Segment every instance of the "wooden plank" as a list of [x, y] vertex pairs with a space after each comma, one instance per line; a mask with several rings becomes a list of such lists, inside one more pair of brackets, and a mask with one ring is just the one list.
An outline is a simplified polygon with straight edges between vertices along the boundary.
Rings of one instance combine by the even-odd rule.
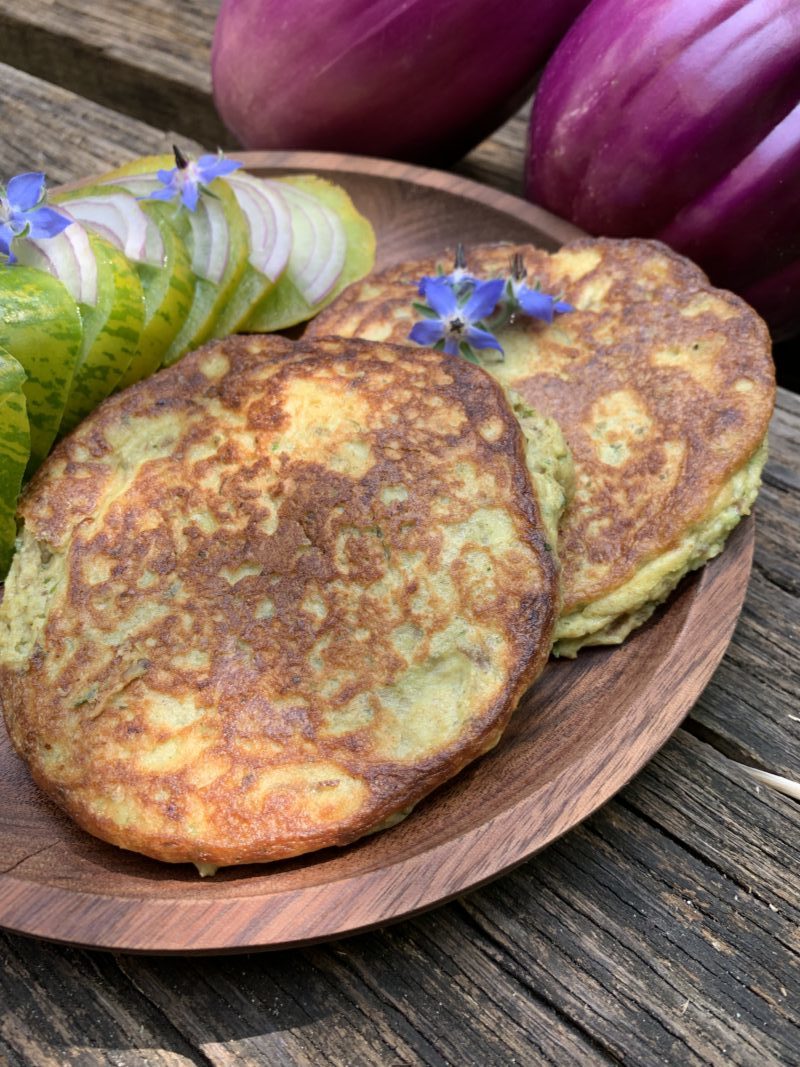
[[[580, 830], [565, 838], [518, 873], [464, 903], [479, 926], [539, 994], [551, 1000], [623, 1063], [777, 1064], [790, 1062], [796, 1049], [798, 976], [798, 887], [786, 889], [786, 873], [798, 859], [798, 809], [791, 802], [761, 795], [714, 751], [681, 731], [631, 787]], [[774, 843], [791, 842], [783, 853]]]
[[135, 4], [114, 2], [98, 4], [91, 0], [0, 0], [0, 62], [11, 64], [119, 112], [166, 129], [177, 128], [211, 148], [234, 144], [218, 117], [211, 101], [210, 46], [218, 3], [214, 0], [137, 0]]
[[691, 714], [692, 728], [724, 753], [741, 762], [800, 781], [800, 663], [796, 651], [800, 643], [800, 559], [797, 552], [797, 532], [800, 527], [800, 473], [797, 466], [800, 453], [800, 398], [781, 389], [771, 431], [771, 452], [756, 510], [757, 522], [756, 554], [748, 594], [734, 639], [713, 680]]
[[454, 169], [465, 176], [505, 190], [515, 195], [522, 196], [528, 124], [532, 101], [530, 99], [520, 110], [489, 138], [472, 150]]
[[137, 993], [123, 977], [110, 956], [91, 955], [28, 940], [0, 935], [0, 1063], [13, 1067], [62, 1067], [66, 1064], [131, 1067], [141, 1064], [143, 1054], [149, 1067], [185, 1067], [206, 1062], [197, 1050], [193, 1049], [151, 1003]]
[[[800, 862], [797, 806], [758, 789], [709, 747], [682, 731], [622, 795], [581, 827], [507, 877], [457, 903], [390, 929], [299, 952], [211, 960], [100, 956], [5, 938], [4, 960], [16, 1027], [4, 1038], [10, 1062], [55, 1062], [37, 1057], [45, 1047], [80, 1048], [83, 1064], [100, 1064], [102, 1048], [123, 1048], [139, 1031], [138, 1046], [211, 1064], [328, 1064], [579, 1063], [775, 1065], [793, 1062], [800, 1001], [800, 889], [785, 876]], [[23, 1005], [28, 985], [43, 1016], [56, 1005], [52, 1027]]]
[[0, 98], [0, 154], [4, 176], [32, 169], [45, 171], [49, 181], [53, 185], [98, 173], [142, 154], [169, 151], [172, 143], [177, 142], [187, 150], [196, 152], [200, 146], [183, 134], [161, 130], [82, 99], [70, 91], [54, 86], [13, 68], [0, 64], [0, 82], [4, 86]]

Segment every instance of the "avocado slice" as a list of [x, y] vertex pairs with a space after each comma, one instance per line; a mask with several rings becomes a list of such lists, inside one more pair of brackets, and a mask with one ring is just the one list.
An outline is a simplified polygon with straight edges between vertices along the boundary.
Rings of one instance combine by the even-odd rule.
[[83, 343], [59, 429], [61, 437], [68, 432], [114, 390], [136, 356], [145, 318], [145, 302], [141, 283], [136, 272], [124, 255], [106, 240], [90, 233], [89, 240], [97, 262], [98, 299], [95, 306], [80, 303], [79, 308], [83, 325]]
[[0, 268], [0, 343], [22, 367], [26, 376], [22, 385], [30, 427], [30, 456], [26, 473], [30, 477], [47, 455], [56, 436], [72, 385], [74, 371], [81, 355], [83, 327], [78, 307], [65, 286], [55, 277], [37, 268], [15, 265]]
[[0, 347], [0, 582], [5, 578], [13, 556], [16, 533], [16, 506], [25, 470], [30, 457], [31, 439], [24, 389], [26, 377], [24, 367], [6, 350]]
[[311, 318], [331, 302], [351, 283], [365, 276], [373, 268], [375, 256], [375, 233], [369, 221], [357, 211], [350, 197], [342, 188], [314, 175], [297, 175], [277, 179], [278, 183], [289, 185], [317, 198], [336, 213], [344, 227], [347, 240], [347, 250], [343, 269], [333, 289], [319, 302], [312, 306], [303, 297], [294, 281], [290, 264], [276, 285], [250, 313], [241, 329], [251, 332], [269, 332], [285, 328]]

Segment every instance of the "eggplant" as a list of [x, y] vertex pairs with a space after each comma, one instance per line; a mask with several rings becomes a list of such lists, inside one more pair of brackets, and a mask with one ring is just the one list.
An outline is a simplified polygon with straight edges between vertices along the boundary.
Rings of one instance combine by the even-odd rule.
[[380, 0], [223, 0], [215, 30], [212, 52], [214, 100], [224, 122], [246, 147], [264, 149], [318, 149], [443, 163], [457, 158], [484, 137], [522, 102], [540, 66], [587, 0]]
[[714, 282], [750, 297], [779, 336], [800, 330], [800, 295], [784, 282], [800, 255], [800, 188], [796, 178], [800, 161], [800, 0], [710, 0], [703, 4], [688, 4], [683, 0], [593, 0], [568, 32], [545, 69], [531, 115], [525, 195], [590, 232], [610, 236], [654, 236], [700, 263]]

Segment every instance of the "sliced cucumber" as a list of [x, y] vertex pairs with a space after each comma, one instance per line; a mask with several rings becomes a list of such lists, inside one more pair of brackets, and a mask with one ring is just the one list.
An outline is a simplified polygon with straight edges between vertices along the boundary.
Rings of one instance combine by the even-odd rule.
[[347, 193], [340, 187], [313, 175], [299, 175], [274, 180], [278, 183], [318, 200], [337, 217], [343, 229], [346, 243], [343, 266], [333, 286], [315, 303], [310, 303], [303, 292], [313, 296], [314, 268], [309, 250], [309, 241], [314, 239], [307, 225], [301, 220], [294, 226], [297, 213], [293, 212], [293, 222], [295, 242], [288, 267], [276, 286], [251, 312], [241, 329], [253, 332], [268, 332], [285, 328], [312, 317], [333, 300], [346, 286], [363, 277], [373, 268], [375, 253], [375, 234], [369, 221], [358, 212]]
[[83, 334], [82, 319], [76, 304], [63, 284], [49, 273], [30, 267], [17, 265], [0, 269], [0, 344], [11, 353], [24, 370], [26, 379], [22, 387], [25, 396], [30, 429], [30, 458], [26, 475], [31, 475], [47, 455], [56, 436], [69, 395], [75, 369], [80, 358]]
[[30, 457], [31, 440], [24, 389], [26, 374], [21, 364], [4, 349], [0, 347], [0, 582], [5, 578], [13, 555], [16, 536], [16, 507], [24, 473]]
[[283, 192], [274, 182], [268, 183], [245, 173], [238, 171], [224, 178], [236, 197], [248, 225], [249, 257], [242, 278], [227, 305], [223, 308], [214, 330], [215, 335], [224, 336], [239, 331], [250, 315], [274, 287], [288, 265], [293, 241], [291, 209]]
[[172, 211], [171, 206], [153, 201], [144, 201], [141, 206], [159, 227], [164, 247], [164, 264], [161, 269], [145, 264], [136, 264], [145, 299], [145, 322], [139, 344], [138, 355], [120, 381], [117, 388], [123, 388], [155, 372], [161, 365], [166, 352], [187, 319], [193, 303], [196, 283], [188, 250], [176, 227], [169, 221]]
[[[196, 276], [196, 285], [189, 314], [164, 354], [163, 365], [169, 365], [213, 336], [218, 336], [217, 323], [225, 307], [233, 297], [244, 274], [250, 250], [247, 222], [233, 192], [224, 180], [218, 178], [207, 188], [210, 194], [202, 197], [195, 212], [183, 209], [177, 202], [169, 205], [169, 211], [165, 216], [184, 240], [191, 255], [192, 268]], [[141, 197], [162, 186], [155, 173], [160, 169], [169, 170], [175, 165], [171, 156], [154, 157], [150, 156], [134, 161], [102, 177], [100, 183], [120, 186]]]
[[149, 375], [159, 368], [164, 354], [188, 315], [193, 297], [195, 281], [186, 247], [175, 226], [171, 224], [172, 206], [154, 201], [141, 201], [122, 187], [91, 185], [58, 194], [57, 201], [85, 227], [114, 244], [132, 263], [141, 281], [145, 303], [145, 319], [137, 353], [116, 387], [122, 389]]
[[[235, 293], [247, 265], [249, 246], [245, 218], [231, 189], [222, 179], [217, 179], [208, 187], [216, 198], [203, 197], [194, 216], [200, 216], [204, 210], [213, 222], [210, 241], [214, 241], [221, 225], [228, 229], [228, 245], [226, 261], [219, 282], [213, 282], [204, 277], [198, 277], [192, 306], [186, 320], [164, 355], [163, 365], [169, 365], [210, 338], [220, 335], [216, 326], [224, 308]], [[206, 253], [210, 261], [214, 260], [217, 251], [210, 246]], [[193, 264], [196, 264], [197, 245], [193, 249]]]
[[98, 298], [95, 306], [79, 305], [83, 326], [83, 343], [59, 430], [61, 435], [68, 432], [114, 390], [125, 374], [137, 354], [145, 317], [144, 295], [137, 273], [122, 253], [107, 241], [90, 233], [90, 243], [97, 263]]

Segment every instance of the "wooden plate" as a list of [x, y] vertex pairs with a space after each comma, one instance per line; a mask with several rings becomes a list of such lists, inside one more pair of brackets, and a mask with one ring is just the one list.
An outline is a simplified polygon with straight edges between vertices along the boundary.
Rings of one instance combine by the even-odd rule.
[[[703, 570], [686, 579], [663, 611], [617, 650], [584, 650], [576, 661], [554, 661], [522, 703], [499, 747], [422, 803], [403, 824], [342, 850], [328, 850], [283, 863], [223, 870], [213, 879], [201, 881], [191, 866], [172, 867], [108, 846], [77, 829], [37, 791], [3, 735], [0, 757], [0, 925], [25, 934], [92, 947], [139, 952], [228, 952], [293, 946], [358, 931], [418, 912], [481, 884], [516, 865], [585, 818], [629, 780], [668, 738], [699, 696], [725, 651], [744, 599], [752, 557], [754, 528], [750, 519], [737, 528], [723, 554]], [[252, 153], [241, 157], [253, 171], [314, 170], [343, 184], [377, 228], [380, 266], [462, 241], [527, 240], [551, 249], [580, 234], [574, 227], [527, 203], [457, 177], [404, 165], [341, 156], [299, 153]]]

